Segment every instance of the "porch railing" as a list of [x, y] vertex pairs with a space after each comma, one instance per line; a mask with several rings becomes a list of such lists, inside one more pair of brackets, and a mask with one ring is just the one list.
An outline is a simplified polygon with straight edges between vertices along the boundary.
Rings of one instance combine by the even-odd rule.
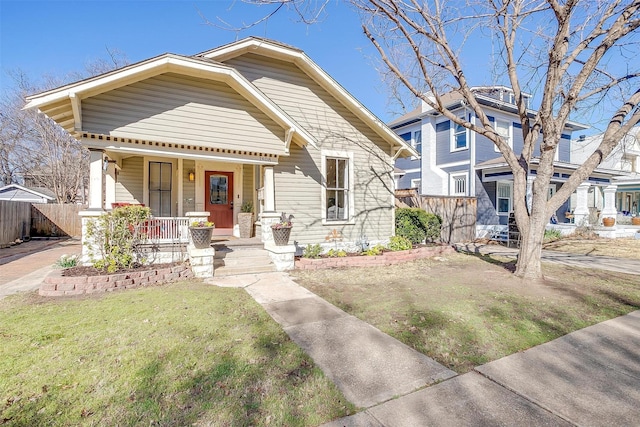
[[188, 243], [188, 230], [190, 218], [186, 217], [153, 217], [138, 227], [139, 234], [146, 236], [145, 243]]

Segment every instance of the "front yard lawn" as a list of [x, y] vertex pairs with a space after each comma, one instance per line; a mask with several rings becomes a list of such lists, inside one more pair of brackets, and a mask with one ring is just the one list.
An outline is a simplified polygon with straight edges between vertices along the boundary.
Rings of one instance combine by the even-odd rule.
[[244, 290], [216, 288], [193, 280], [164, 286], [64, 299], [46, 299], [33, 294], [22, 294], [0, 300], [0, 424], [21, 426], [104, 425], [158, 425], [169, 426], [204, 425], [301, 426], [316, 425], [351, 413], [354, 409], [314, 364]]
[[546, 264], [542, 264], [546, 279], [540, 283], [522, 281], [512, 275], [514, 261], [500, 260], [485, 260], [472, 255], [452, 254], [391, 266], [326, 270], [296, 271], [293, 275], [294, 280], [335, 305], [378, 328], [459, 373], [464, 373], [479, 365], [551, 340], [570, 332], [640, 309], [640, 276]]

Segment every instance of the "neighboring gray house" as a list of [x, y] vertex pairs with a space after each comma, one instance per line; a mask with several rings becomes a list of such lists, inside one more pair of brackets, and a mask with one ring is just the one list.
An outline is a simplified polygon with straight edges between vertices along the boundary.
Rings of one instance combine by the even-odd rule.
[[10, 184], [0, 188], [0, 200], [5, 200], [36, 203], [55, 203], [55, 195], [50, 190], [43, 188], [30, 188], [22, 186], [18, 184]]
[[269, 40], [252, 37], [192, 56], [165, 54], [107, 73], [29, 97], [27, 108], [37, 108], [57, 122], [91, 151], [89, 211], [100, 212], [117, 204], [143, 204], [150, 207], [154, 216], [171, 221], [186, 221], [190, 213], [203, 213], [216, 223], [215, 234], [239, 235], [237, 215], [243, 202], [252, 201], [257, 208], [257, 219], [263, 230], [283, 212], [295, 215], [291, 238], [302, 246], [311, 243], [323, 243], [333, 230], [340, 232], [345, 242], [355, 242], [365, 234], [372, 241], [388, 239], [394, 232], [393, 166], [396, 158], [418, 154], [299, 49]]
[[[404, 172], [403, 176], [396, 175], [396, 188], [418, 188], [420, 194], [438, 196], [475, 196], [477, 200], [477, 222], [478, 226], [507, 224], [509, 214], [513, 208], [513, 176], [505, 160], [491, 141], [461, 126], [457, 126], [423, 102], [419, 108], [393, 121], [389, 125], [399, 136], [413, 146], [422, 156], [396, 160], [396, 167]], [[522, 150], [523, 142], [520, 122], [518, 118], [512, 90], [502, 86], [489, 87], [476, 87], [472, 89], [478, 102], [485, 108], [485, 112], [498, 131], [510, 144], [516, 153]], [[586, 126], [573, 122], [568, 122], [562, 135], [562, 139], [557, 151], [554, 178], [550, 185], [550, 195], [558, 190], [578, 166], [570, 162], [571, 139], [574, 132], [584, 130]], [[468, 115], [469, 120], [474, 120], [474, 113], [466, 107], [460, 94], [452, 91], [442, 97], [445, 106], [456, 114]], [[590, 183], [600, 186], [610, 185], [612, 174], [598, 168], [589, 179]], [[556, 212], [559, 222], [569, 221], [570, 215], [564, 215], [571, 210], [568, 201]], [[531, 163], [531, 178], [535, 178], [537, 161], [535, 157]], [[528, 103], [531, 96], [525, 95]]]
[[[617, 211], [624, 216], [640, 215], [640, 127], [636, 126], [622, 139], [618, 145], [602, 163], [599, 167], [615, 171], [619, 176], [612, 180], [612, 184], [616, 186], [616, 193], [615, 202]], [[595, 135], [573, 139], [571, 147], [571, 162], [580, 163], [593, 153], [601, 142], [603, 133]], [[593, 196], [590, 197], [590, 202], [599, 209], [603, 206], [603, 195], [598, 191], [592, 190]]]

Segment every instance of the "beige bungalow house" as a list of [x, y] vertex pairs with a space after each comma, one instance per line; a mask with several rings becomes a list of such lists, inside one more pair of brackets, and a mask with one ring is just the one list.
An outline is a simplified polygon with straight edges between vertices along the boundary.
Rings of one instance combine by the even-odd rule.
[[307, 244], [322, 243], [333, 230], [338, 230], [345, 242], [354, 242], [366, 235], [371, 242], [387, 240], [394, 232], [394, 162], [398, 157], [417, 156], [416, 152], [299, 49], [266, 39], [252, 37], [192, 56], [165, 54], [110, 72], [29, 97], [26, 108], [37, 108], [55, 121], [91, 151], [89, 212], [101, 212], [122, 203], [143, 204], [150, 207], [155, 218], [185, 223], [189, 216], [207, 216], [216, 223], [215, 234], [238, 235], [238, 214], [243, 203], [251, 200], [256, 208], [258, 229], [263, 242], [271, 241], [270, 225], [282, 211], [295, 216], [291, 239], [299, 249]]

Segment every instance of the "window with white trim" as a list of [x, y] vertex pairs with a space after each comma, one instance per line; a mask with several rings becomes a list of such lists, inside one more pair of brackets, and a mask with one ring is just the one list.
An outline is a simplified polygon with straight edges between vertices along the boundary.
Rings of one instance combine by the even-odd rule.
[[[468, 148], [468, 129], [460, 124], [453, 123], [453, 135], [451, 147], [451, 151], [463, 150]], [[460, 119], [464, 120], [464, 116]]]
[[[511, 122], [500, 120], [495, 120], [495, 129], [497, 134], [501, 136], [506, 143], [513, 149], [512, 129]], [[497, 145], [493, 145], [496, 152], [499, 152]]]
[[349, 219], [349, 199], [350, 195], [349, 186], [349, 158], [332, 157], [328, 156], [325, 159], [326, 199], [326, 221], [344, 221]]
[[413, 133], [413, 146], [417, 152], [421, 155], [422, 141], [422, 135], [421, 131], [417, 131]]
[[453, 196], [468, 196], [468, 173], [463, 173], [459, 174], [450, 174], [450, 183], [451, 187], [450, 194]]
[[496, 209], [499, 215], [506, 215], [510, 213], [512, 209], [512, 182], [497, 182], [496, 195]]

